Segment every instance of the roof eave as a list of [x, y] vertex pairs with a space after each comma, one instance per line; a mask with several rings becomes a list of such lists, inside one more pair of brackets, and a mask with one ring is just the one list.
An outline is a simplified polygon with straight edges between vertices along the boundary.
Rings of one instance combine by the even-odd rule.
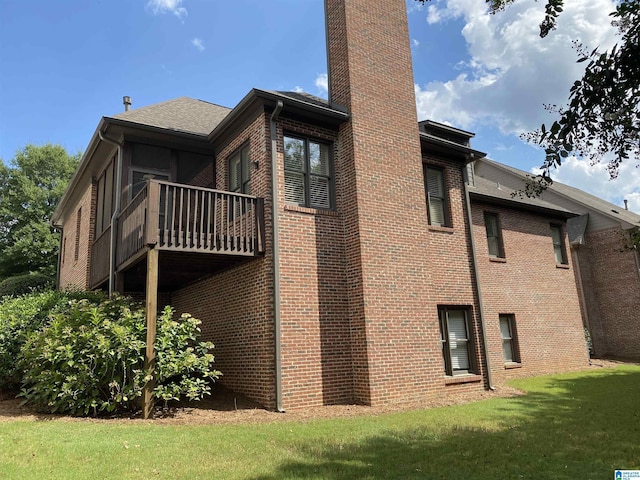
[[491, 195], [491, 194], [474, 191], [470, 191], [469, 194], [472, 199], [476, 199], [486, 203], [538, 213], [564, 218], [570, 218], [579, 216], [579, 214], [565, 210], [556, 209], [540, 205], [534, 205]]
[[348, 120], [349, 116], [348, 112], [329, 107], [325, 107], [298, 99], [293, 98], [267, 91], [253, 88], [237, 105], [214, 129], [207, 137], [210, 142], [214, 142], [226, 129], [236, 121], [255, 104], [261, 102], [266, 105], [276, 105], [278, 101], [282, 101], [287, 111], [292, 109], [299, 113], [308, 114], [317, 118], [323, 118], [332, 123], [341, 124]]
[[486, 157], [486, 153], [468, 147], [424, 132], [420, 132], [420, 139], [425, 142], [434, 145], [450, 150], [454, 151], [463, 155], [467, 161], [471, 161], [480, 159]]

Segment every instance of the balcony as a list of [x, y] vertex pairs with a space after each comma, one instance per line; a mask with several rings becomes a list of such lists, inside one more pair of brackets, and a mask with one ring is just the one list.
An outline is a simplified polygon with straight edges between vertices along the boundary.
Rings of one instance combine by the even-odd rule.
[[[146, 185], [121, 212], [116, 221], [116, 245], [115, 254], [116, 270], [121, 276], [126, 291], [144, 291], [146, 263], [141, 261], [150, 249], [157, 249], [160, 263], [159, 286], [160, 291], [171, 291], [227, 267], [264, 254], [264, 203], [263, 198], [150, 179]], [[96, 288], [108, 281], [110, 256], [111, 229], [107, 228], [93, 243], [90, 267], [90, 288]]]

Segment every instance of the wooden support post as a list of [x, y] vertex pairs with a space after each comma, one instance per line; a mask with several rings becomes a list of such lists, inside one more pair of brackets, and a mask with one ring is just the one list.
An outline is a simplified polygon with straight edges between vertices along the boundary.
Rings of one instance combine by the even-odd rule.
[[157, 244], [159, 235], [159, 218], [160, 196], [160, 190], [158, 182], [148, 181], [148, 189], [147, 206], [145, 224], [145, 244], [151, 247]]
[[153, 377], [145, 384], [143, 394], [143, 418], [147, 419], [152, 415], [154, 402], [153, 395], [153, 391], [155, 384], [154, 372], [155, 368], [155, 350], [157, 307], [158, 283], [158, 250], [154, 248], [150, 248], [147, 254], [146, 306], [146, 324], [147, 328], [146, 337], [146, 350], [144, 368]]

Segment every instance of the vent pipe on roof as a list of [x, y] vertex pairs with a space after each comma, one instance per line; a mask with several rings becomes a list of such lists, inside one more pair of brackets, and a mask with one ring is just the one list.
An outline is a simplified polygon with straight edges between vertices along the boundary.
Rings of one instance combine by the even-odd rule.
[[129, 96], [123, 96], [123, 100], [124, 108], [125, 112], [129, 111], [132, 103], [131, 101], [131, 97]]
[[625, 210], [628, 210], [628, 200], [626, 199], [624, 199], [624, 204]]

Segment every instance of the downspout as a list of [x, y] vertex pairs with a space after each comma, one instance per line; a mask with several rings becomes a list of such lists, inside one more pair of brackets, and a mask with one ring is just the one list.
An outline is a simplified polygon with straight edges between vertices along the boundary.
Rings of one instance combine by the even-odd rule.
[[123, 144], [103, 135], [102, 131], [100, 129], [98, 133], [101, 140], [116, 146], [118, 150], [116, 172], [116, 194], [114, 211], [110, 221], [110, 238], [109, 261], [109, 297], [112, 297], [115, 287], [115, 254], [117, 237], [116, 234], [116, 221], [119, 214], [121, 206], [122, 184]]
[[474, 155], [470, 154], [468, 159], [463, 166], [463, 179], [467, 219], [469, 227], [469, 231], [471, 247], [471, 254], [477, 292], [479, 307], [479, 320], [483, 342], [484, 358], [486, 366], [488, 389], [495, 390], [492, 380], [491, 367], [489, 358], [489, 354], [485, 324], [484, 320], [483, 303], [482, 293], [477, 262], [477, 256], [475, 238], [473, 228], [471, 206], [468, 184], [469, 179], [468, 176], [467, 165], [474, 160]]
[[278, 188], [277, 153], [277, 139], [276, 122], [284, 106], [282, 100], [278, 100], [275, 108], [270, 117], [271, 154], [272, 174], [272, 220], [273, 230], [272, 234], [273, 242], [273, 261], [274, 283], [274, 321], [275, 353], [275, 376], [276, 398], [276, 410], [284, 414], [285, 411], [282, 405], [282, 383], [281, 360], [281, 330], [280, 307], [280, 254], [279, 249]]
[[63, 229], [61, 226], [57, 226], [53, 226], [54, 231], [59, 232], [60, 236], [58, 254], [55, 285], [56, 290], [60, 290], [60, 279], [62, 263], [63, 250], [63, 246], [64, 236]]

